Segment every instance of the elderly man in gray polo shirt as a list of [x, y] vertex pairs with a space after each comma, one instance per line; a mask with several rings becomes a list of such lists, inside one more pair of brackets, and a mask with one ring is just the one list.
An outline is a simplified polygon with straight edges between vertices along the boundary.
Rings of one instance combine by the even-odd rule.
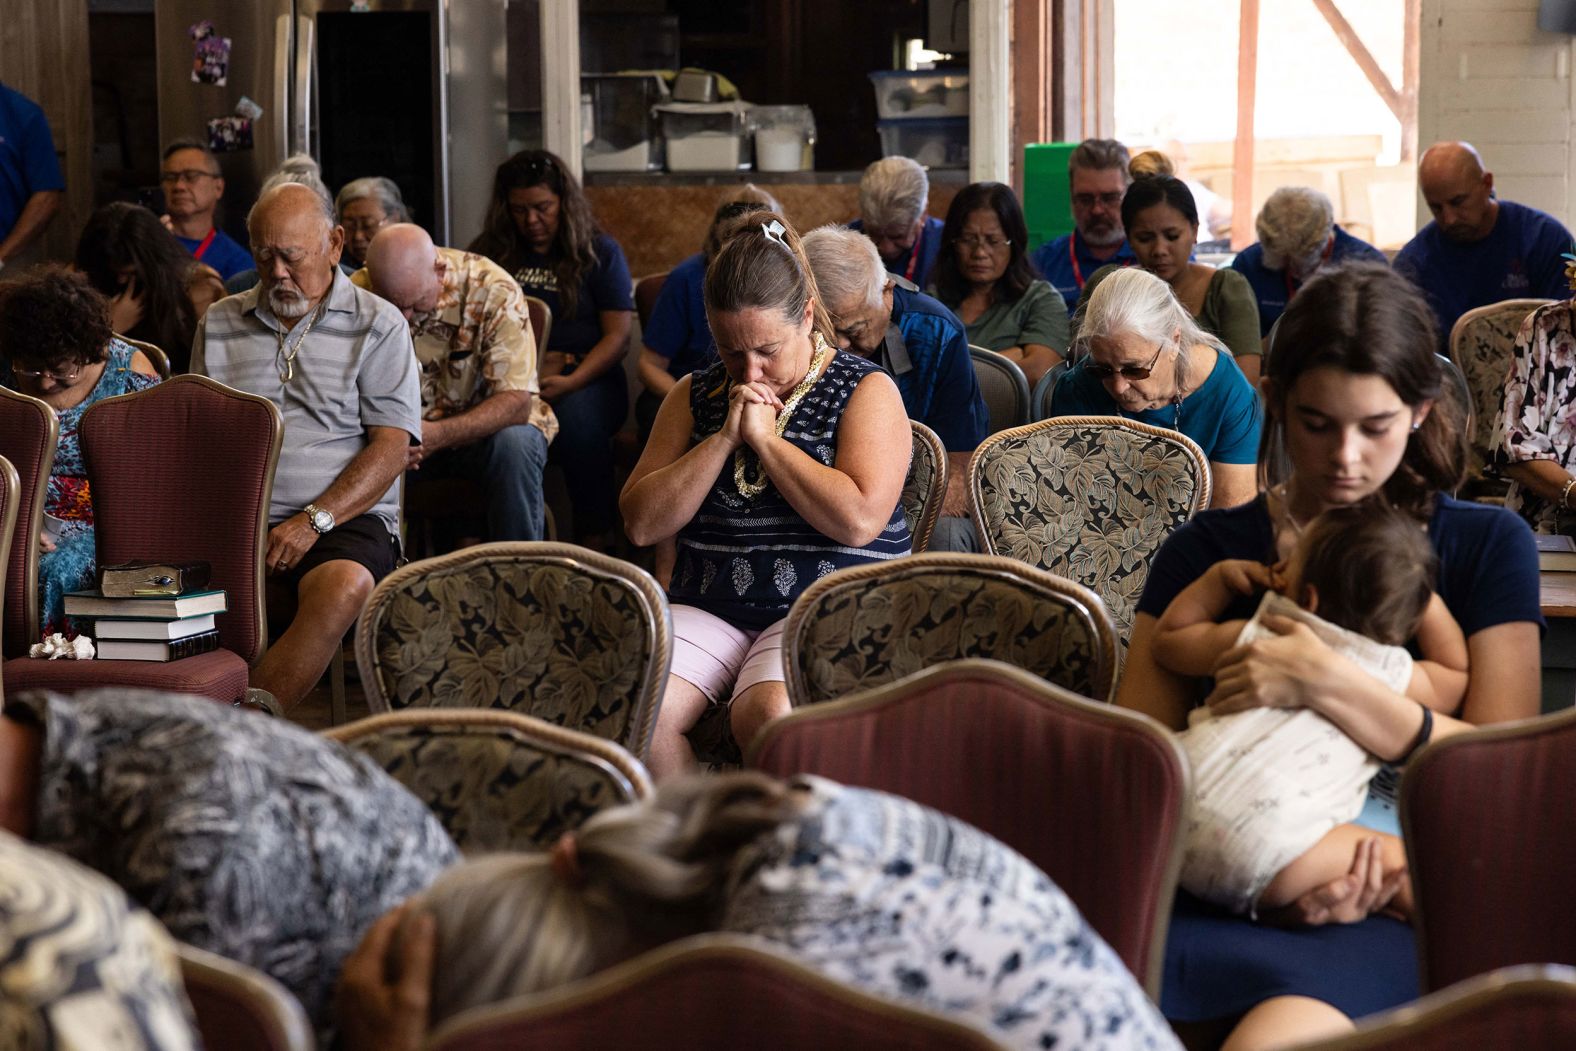
[[197, 328], [191, 370], [274, 401], [284, 419], [284, 436], [273, 487], [267, 555], [270, 614], [294, 602], [294, 619], [251, 672], [251, 684], [270, 692], [286, 710], [305, 696], [325, 670], [341, 640], [362, 609], [376, 581], [393, 569], [397, 556], [397, 483], [411, 444], [421, 442], [419, 379], [409, 328], [398, 308], [353, 284], [337, 269], [344, 238], [330, 206], [305, 185], [283, 184], [264, 193], [247, 217], [248, 232], [261, 281], [253, 290], [216, 302]]

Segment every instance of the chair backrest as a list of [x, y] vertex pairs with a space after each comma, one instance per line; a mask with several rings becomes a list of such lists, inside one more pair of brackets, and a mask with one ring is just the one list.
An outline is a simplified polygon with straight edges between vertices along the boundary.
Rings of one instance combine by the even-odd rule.
[[302, 1005], [276, 980], [248, 966], [185, 944], [177, 945], [185, 988], [196, 1018], [198, 1030], [205, 1047], [239, 1051], [313, 1051], [316, 1041]]
[[1456, 403], [1462, 414], [1463, 426], [1468, 435], [1474, 434], [1477, 423], [1477, 414], [1470, 387], [1459, 365], [1444, 354], [1435, 354], [1441, 373], [1443, 393]]
[[550, 542], [506, 542], [480, 545], [399, 568], [378, 585], [363, 612], [356, 635], [357, 661], [369, 706], [374, 713], [414, 707], [503, 708], [614, 741], [645, 760], [671, 659], [671, 622], [665, 596], [654, 580], [636, 566], [574, 545]]
[[919, 552], [926, 550], [939, 514], [948, 483], [948, 461], [946, 449], [935, 432], [922, 423], [911, 420], [912, 442], [911, 460], [901, 497], [903, 512], [912, 537], [912, 551]]
[[1459, 366], [1470, 390], [1475, 424], [1470, 432], [1469, 478], [1481, 478], [1486, 464], [1492, 462], [1495, 448], [1494, 423], [1503, 406], [1504, 386], [1511, 368], [1513, 344], [1523, 322], [1532, 311], [1553, 300], [1532, 298], [1506, 300], [1467, 311], [1456, 320], [1449, 335], [1449, 356]]
[[1069, 362], [1063, 360], [1046, 372], [1035, 385], [1031, 399], [1031, 420], [1036, 421], [1050, 418], [1052, 398], [1057, 385], [1070, 367]]
[[767, 726], [750, 746], [747, 764], [778, 776], [808, 773], [900, 795], [967, 821], [1019, 851], [1057, 883], [1151, 993], [1158, 997], [1165, 936], [1181, 858], [1181, 832], [1191, 779], [1186, 759], [1172, 734], [1145, 716], [1090, 701], [998, 661], [960, 660], [833, 702], [797, 710]]
[[998, 659], [1094, 700], [1109, 700], [1116, 672], [1115, 630], [1097, 595], [1075, 583], [1009, 559], [975, 555], [926, 553], [886, 562], [867, 564], [831, 573], [809, 586], [790, 609], [783, 634], [786, 691], [795, 707], [820, 703], [891, 682], [937, 664], [969, 657]]
[[1517, 1051], [1563, 1051], [1576, 1046], [1576, 972], [1567, 967], [1526, 965], [1499, 970], [1462, 982], [1397, 1009], [1368, 1018], [1354, 1032], [1329, 1040], [1300, 1046], [1306, 1051], [1480, 1051], [1485, 1048], [1513, 1048]]
[[970, 344], [970, 353], [978, 384], [987, 408], [989, 433], [994, 433], [1026, 423], [1030, 420], [1030, 392], [1026, 377], [1018, 364], [1000, 353]]
[[96, 550], [99, 566], [140, 559], [209, 561], [212, 568], [212, 586], [226, 590], [228, 610], [215, 620], [222, 645], [253, 664], [266, 646], [263, 575], [270, 497], [284, 428], [279, 412], [268, 399], [238, 391], [203, 376], [182, 375], [142, 391], [105, 399], [89, 407], [81, 418], [80, 438], [94, 505]]
[[5, 576], [3, 618], [0, 622], [0, 655], [7, 659], [26, 655], [29, 646], [38, 640], [40, 625], [38, 582], [39, 536], [48, 483], [58, 443], [58, 420], [53, 410], [40, 400], [0, 387], [0, 455], [11, 463], [20, 481], [14, 502], [16, 528], [10, 533], [1, 570]]
[[415, 709], [377, 715], [325, 731], [325, 735], [365, 753], [429, 807], [461, 849], [470, 852], [545, 849], [598, 811], [649, 797], [653, 785], [643, 765], [618, 744], [509, 711], [452, 709]]
[[539, 356], [545, 352], [550, 338], [553, 320], [552, 311], [549, 305], [539, 297], [527, 295], [524, 297]]
[[1576, 840], [1565, 834], [1576, 793], [1576, 710], [1448, 737], [1426, 747], [1409, 763], [1401, 784], [1401, 813], [1416, 904], [1415, 922], [1424, 990], [1431, 991], [1497, 968], [1524, 963], [1576, 964], [1576, 916], [1559, 905], [1576, 881]]
[[[17, 506], [19, 501], [20, 483], [17, 473], [10, 461], [0, 456], [0, 549], [9, 550], [17, 524]], [[4, 561], [0, 561], [0, 591], [4, 590], [5, 579], [8, 568]], [[2, 683], [0, 685], [0, 697], [4, 696]]]
[[506, 1051], [526, 1047], [548, 1051], [591, 1048], [681, 1046], [690, 1051], [822, 1051], [826, 1048], [856, 1047], [869, 1051], [998, 1051], [1002, 1046], [974, 1025], [871, 995], [823, 976], [762, 939], [716, 934], [680, 940], [560, 989], [465, 1012], [438, 1027], [426, 1045], [434, 1051]]
[[116, 338], [141, 352], [147, 357], [161, 379], [168, 380], [171, 376], [171, 367], [168, 354], [157, 345], [144, 341], [133, 339], [116, 333]]
[[985, 551], [1034, 565], [1082, 583], [1100, 595], [1117, 628], [1123, 654], [1152, 555], [1173, 530], [1209, 504], [1212, 477], [1201, 448], [1178, 432], [1114, 417], [1069, 416], [1054, 418], [992, 436], [980, 445], [969, 462], [972, 514]]
[[644, 331], [652, 311], [668, 276], [668, 272], [665, 271], [638, 279], [634, 285], [634, 296], [636, 308], [642, 331]]

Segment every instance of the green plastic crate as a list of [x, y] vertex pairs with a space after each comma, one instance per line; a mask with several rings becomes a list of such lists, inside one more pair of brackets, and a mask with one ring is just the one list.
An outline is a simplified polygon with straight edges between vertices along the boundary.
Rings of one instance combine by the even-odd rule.
[[1029, 233], [1029, 250], [1033, 251], [1042, 244], [1072, 231], [1074, 224], [1071, 208], [1068, 169], [1069, 156], [1078, 144], [1073, 142], [1026, 144], [1024, 148], [1023, 175], [1025, 217]]

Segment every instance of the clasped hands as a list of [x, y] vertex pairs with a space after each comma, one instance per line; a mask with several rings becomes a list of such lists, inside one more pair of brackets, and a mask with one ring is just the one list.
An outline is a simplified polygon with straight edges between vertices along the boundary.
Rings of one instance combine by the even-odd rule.
[[759, 453], [762, 442], [776, 436], [776, 424], [784, 404], [777, 394], [762, 382], [735, 384], [729, 396], [728, 414], [722, 432], [731, 449], [736, 449], [742, 444], [747, 444]]

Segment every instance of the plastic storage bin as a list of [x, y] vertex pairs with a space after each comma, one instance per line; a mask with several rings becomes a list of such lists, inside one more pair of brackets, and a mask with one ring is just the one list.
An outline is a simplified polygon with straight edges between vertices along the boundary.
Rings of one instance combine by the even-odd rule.
[[884, 120], [876, 122], [884, 156], [905, 156], [929, 168], [964, 168], [968, 166], [969, 122], [967, 117], [930, 119]]
[[813, 170], [813, 148], [816, 137], [814, 119], [809, 107], [801, 105], [754, 106], [750, 113], [750, 123], [754, 130], [755, 164], [757, 169], [764, 172], [784, 172]]
[[969, 79], [967, 73], [941, 70], [937, 71], [885, 71], [869, 73], [874, 88], [879, 118], [883, 120], [894, 119], [965, 117], [969, 115]]
[[589, 109], [585, 131], [589, 136], [583, 152], [583, 164], [586, 171], [613, 172], [661, 170], [663, 156], [660, 127], [652, 108], [668, 98], [667, 87], [661, 78], [647, 74], [588, 74], [581, 77], [583, 111]]
[[696, 172], [746, 170], [750, 167], [747, 134], [749, 105], [741, 102], [701, 103], [690, 104], [669, 102], [654, 107], [660, 117], [666, 148], [668, 171]]

